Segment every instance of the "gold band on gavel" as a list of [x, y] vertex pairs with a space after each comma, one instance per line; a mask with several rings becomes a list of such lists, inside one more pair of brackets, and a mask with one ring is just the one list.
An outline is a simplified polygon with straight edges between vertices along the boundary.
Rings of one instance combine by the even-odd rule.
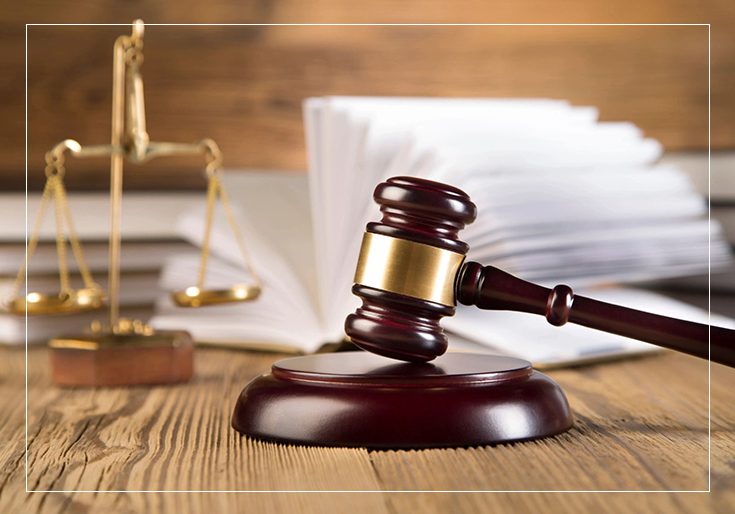
[[366, 232], [364, 235], [354, 280], [356, 284], [450, 306], [455, 306], [455, 297], [454, 284], [456, 275], [465, 258], [462, 254], [424, 244], [388, 236]]

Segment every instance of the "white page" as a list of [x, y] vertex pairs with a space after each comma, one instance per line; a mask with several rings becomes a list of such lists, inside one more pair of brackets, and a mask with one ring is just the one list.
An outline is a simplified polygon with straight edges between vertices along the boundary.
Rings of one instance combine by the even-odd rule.
[[[158, 328], [166, 328], [174, 324], [192, 323], [198, 337], [207, 337], [207, 327], [213, 326], [206, 321], [197, 323], [196, 318], [226, 316], [231, 306], [237, 314], [238, 322], [221, 323], [222, 329], [218, 331], [218, 338], [224, 341], [223, 334], [230, 330], [231, 336], [230, 341], [253, 343], [269, 334], [279, 333], [280, 327], [288, 327], [294, 335], [285, 344], [299, 345], [302, 350], [313, 351], [323, 342], [313, 299], [298, 276], [280, 254], [274, 251], [235, 204], [233, 208], [235, 217], [256, 271], [262, 282], [262, 294], [256, 300], [228, 306], [216, 306], [199, 309], [177, 309], [173, 312], [166, 312], [165, 303], [157, 305], [157, 315], [152, 322]], [[225, 288], [241, 282], [250, 283], [244, 260], [221, 206], [215, 208], [212, 231], [210, 238], [210, 257], [204, 289]], [[198, 270], [198, 257], [183, 257], [173, 257], [164, 268], [162, 276], [162, 288], [169, 290], [183, 289], [195, 284]], [[201, 245], [205, 221], [203, 204], [186, 212], [177, 222], [177, 229], [182, 236], [196, 245]]]
[[317, 306], [317, 281], [315, 265], [314, 249], [307, 176], [302, 172], [241, 172], [227, 171], [222, 178], [232, 202], [242, 212], [242, 216], [252, 228], [284, 262], [298, 278], [307, 292], [313, 305]]
[[[159, 270], [167, 257], [174, 254], [189, 253], [199, 253], [192, 245], [184, 241], [154, 241], [148, 242], [124, 241], [121, 247], [120, 267], [122, 272], [128, 271]], [[58, 260], [55, 244], [43, 243], [38, 246], [29, 263], [28, 271], [29, 275], [54, 273], [58, 272]], [[109, 250], [106, 242], [82, 243], [82, 249], [85, 261], [96, 280], [106, 274], [108, 267], [108, 256]], [[25, 244], [0, 244], [0, 275], [14, 277], [25, 259]], [[77, 272], [79, 268], [76, 261], [73, 257], [69, 248], [67, 261], [70, 272]]]
[[326, 274], [324, 252], [326, 234], [323, 229], [325, 222], [325, 212], [322, 206], [324, 173], [315, 171], [325, 169], [324, 161], [327, 150], [322, 120], [322, 112], [325, 102], [323, 98], [311, 98], [304, 101], [303, 105], [309, 170], [312, 170], [309, 179], [309, 188], [314, 245], [313, 245], [315, 268], [317, 279], [317, 299], [316, 308], [322, 321], [324, 317], [323, 309], [327, 302], [327, 292], [324, 287]]
[[[235, 216], [240, 230], [257, 273], [263, 281], [265, 286], [290, 292], [289, 297], [300, 305], [304, 312], [311, 312], [313, 317], [316, 318], [311, 300], [303, 285], [280, 255], [272, 250], [262, 237], [251, 226], [249, 221], [236, 212]], [[245, 271], [245, 264], [236, 240], [224, 218], [220, 208], [216, 208], [210, 241], [210, 253], [235, 268]], [[178, 229], [182, 236], [200, 246], [204, 231], [204, 212], [203, 205], [201, 209], [193, 209], [180, 218], [178, 222]], [[184, 284], [183, 287], [193, 284]], [[194, 279], [192, 275], [190, 282]]]
[[[151, 321], [153, 326], [160, 329], [178, 327], [187, 329], [197, 341], [237, 344], [258, 345], [288, 345], [305, 352], [315, 351], [323, 342], [322, 334], [311, 306], [304, 306], [303, 299], [291, 294], [291, 288], [286, 283], [269, 281], [265, 273], [262, 293], [255, 301], [233, 303], [195, 309], [176, 307], [166, 295], [156, 305], [156, 315]], [[250, 283], [252, 278], [244, 269], [212, 257], [207, 278], [208, 287], [216, 289], [230, 287], [233, 283]], [[161, 289], [172, 290], [186, 283], [198, 272], [199, 261], [190, 257], [175, 257], [168, 263], [161, 278]]]
[[[172, 227], [180, 214], [187, 210], [190, 205], [201, 198], [201, 194], [184, 192], [168, 193], [154, 193], [126, 192], [122, 204], [121, 236], [123, 240], [144, 240], [179, 239]], [[70, 212], [78, 237], [83, 241], [107, 241], [109, 233], [109, 193], [88, 193], [72, 192], [67, 194]], [[41, 192], [31, 192], [28, 196], [28, 227], [26, 227], [26, 193], [0, 193], [0, 232], [2, 241], [15, 242], [25, 242], [26, 228], [30, 235], [40, 206]], [[49, 203], [40, 231], [40, 239], [46, 241], [55, 241], [55, 225], [53, 204]]]

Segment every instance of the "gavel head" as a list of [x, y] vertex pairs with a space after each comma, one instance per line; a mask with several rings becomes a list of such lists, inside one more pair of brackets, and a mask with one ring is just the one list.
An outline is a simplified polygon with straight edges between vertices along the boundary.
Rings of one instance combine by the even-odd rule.
[[419, 362], [431, 360], [447, 351], [447, 339], [439, 323], [441, 317], [454, 315], [455, 309], [455, 281], [469, 246], [458, 239], [458, 232], [476, 218], [476, 208], [466, 193], [453, 187], [423, 179], [408, 177], [395, 177], [377, 185], [373, 198], [380, 206], [382, 217], [380, 222], [368, 224], [364, 235], [352, 292], [363, 300], [362, 306], [346, 318], [345, 330], [353, 343], [370, 352], [402, 360]]

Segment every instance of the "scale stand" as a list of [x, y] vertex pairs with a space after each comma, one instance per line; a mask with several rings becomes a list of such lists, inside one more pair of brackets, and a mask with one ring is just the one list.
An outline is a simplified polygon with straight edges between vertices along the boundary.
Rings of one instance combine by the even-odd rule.
[[[5, 306], [8, 311], [21, 315], [68, 314], [109, 307], [108, 322], [95, 321], [84, 334], [55, 337], [49, 342], [53, 383], [62, 386], [123, 386], [185, 382], [193, 375], [193, 341], [191, 335], [182, 330], [157, 331], [142, 321], [121, 318], [119, 314], [121, 212], [124, 159], [140, 164], [158, 156], [187, 155], [205, 156], [208, 183], [206, 219], [198, 282], [172, 294], [173, 303], [184, 308], [253, 300], [260, 294], [261, 285], [238, 228], [220, 177], [222, 155], [214, 140], [205, 139], [193, 144], [150, 141], [146, 128], [142, 73], [144, 24], [140, 19], [133, 23], [131, 35], [120, 35], [114, 43], [111, 144], [83, 146], [71, 138], [59, 143], [46, 156], [46, 183], [38, 216], [27, 248], [26, 259], [18, 274], [12, 299]], [[64, 162], [67, 153], [76, 157], [110, 157], [110, 220], [108, 282], [107, 295], [94, 281], [86, 265], [70, 214], [63, 179], [65, 172]], [[248, 270], [253, 278], [253, 284], [237, 284], [225, 289], [208, 290], [204, 288], [214, 207], [218, 199], [221, 203]], [[60, 288], [58, 294], [35, 292], [19, 295], [20, 287], [26, 274], [27, 264], [37, 245], [45, 206], [50, 200], [55, 203]], [[81, 289], [71, 288], [66, 256], [67, 237], [64, 233], [64, 226], [84, 283]]]

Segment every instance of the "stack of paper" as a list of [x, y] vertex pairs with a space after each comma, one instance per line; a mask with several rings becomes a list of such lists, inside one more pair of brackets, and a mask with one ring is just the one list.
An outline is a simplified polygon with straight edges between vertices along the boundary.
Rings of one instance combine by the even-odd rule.
[[[130, 193], [124, 197], [122, 218], [121, 277], [119, 300], [123, 316], [146, 320], [150, 317], [154, 303], [162, 293], [158, 288], [160, 270], [168, 255], [198, 255], [198, 250], [182, 239], [173, 228], [182, 211], [201, 200], [202, 194], [182, 193], [170, 194]], [[84, 257], [96, 283], [107, 289], [109, 216], [109, 195], [105, 193], [74, 193], [69, 195], [69, 205], [73, 221], [81, 243]], [[7, 193], [0, 196], [0, 305], [4, 305], [13, 293], [17, 273], [25, 258], [26, 222], [26, 197], [24, 193]], [[27, 277], [27, 290], [53, 293], [59, 290], [58, 261], [53, 207], [49, 207], [40, 229], [40, 242], [29, 262]], [[43, 342], [54, 336], [82, 331], [93, 319], [106, 319], [106, 313], [102, 311], [82, 314], [28, 317], [28, 342]], [[0, 311], [0, 343], [15, 344], [26, 341], [26, 317]], [[31, 193], [27, 198], [29, 238], [40, 203], [40, 193]], [[67, 257], [72, 287], [83, 287], [78, 267], [67, 242]], [[26, 294], [26, 284], [24, 276], [19, 294]]]

